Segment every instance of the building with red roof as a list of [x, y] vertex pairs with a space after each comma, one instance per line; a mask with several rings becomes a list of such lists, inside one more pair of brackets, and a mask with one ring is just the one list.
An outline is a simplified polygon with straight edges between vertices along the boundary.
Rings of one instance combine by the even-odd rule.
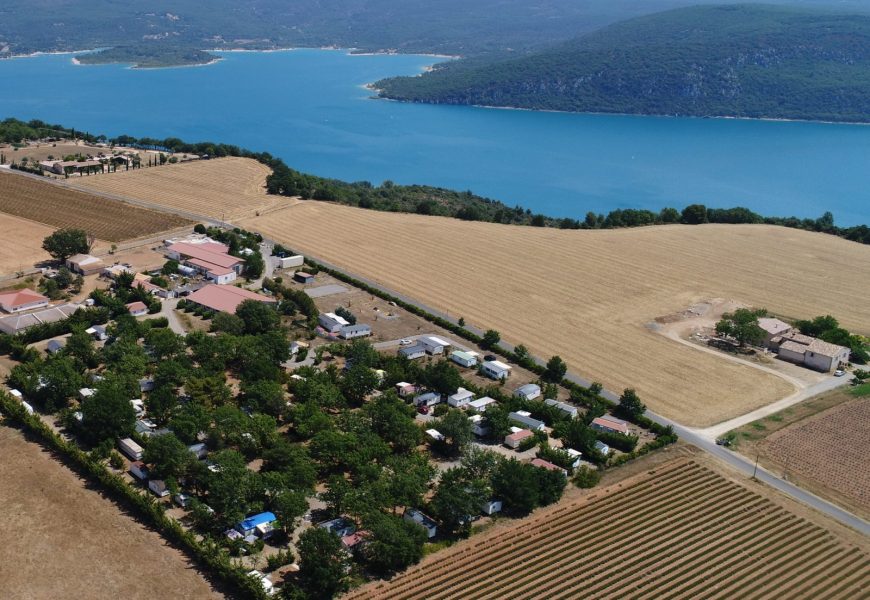
[[145, 303], [140, 301], [138, 301], [127, 304], [126, 307], [129, 313], [134, 316], [142, 316], [148, 313], [148, 307]]
[[167, 247], [167, 253], [170, 258], [177, 260], [205, 275], [207, 279], [219, 284], [231, 283], [243, 271], [245, 260], [228, 254], [229, 248], [225, 245], [213, 241], [191, 242], [174, 242]]
[[50, 299], [32, 290], [23, 289], [0, 293], [0, 309], [8, 313], [13, 313], [47, 307]]
[[240, 303], [246, 300], [254, 300], [272, 304], [276, 304], [276, 299], [238, 287], [210, 284], [192, 293], [187, 299], [190, 302], [216, 312], [226, 312], [234, 315]]

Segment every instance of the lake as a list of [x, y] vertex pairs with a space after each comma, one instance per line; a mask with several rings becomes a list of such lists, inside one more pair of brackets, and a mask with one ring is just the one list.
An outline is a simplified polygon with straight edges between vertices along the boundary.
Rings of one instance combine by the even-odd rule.
[[387, 76], [417, 73], [437, 59], [421, 56], [354, 56], [342, 51], [295, 50], [263, 53], [224, 53], [222, 62], [203, 67], [136, 70], [117, 65], [75, 66], [69, 55], [49, 55], [0, 61], [0, 115], [27, 119], [36, 118], [98, 133], [226, 142], [279, 155], [294, 169], [341, 179], [431, 184], [474, 192], [550, 215], [582, 218], [588, 210], [605, 213], [614, 208], [659, 208], [698, 202], [713, 206], [746, 206], [765, 215], [815, 217], [830, 209], [841, 226], [870, 222], [870, 127], [857, 125], [550, 113], [464, 107], [415, 105], [373, 100], [363, 85]]

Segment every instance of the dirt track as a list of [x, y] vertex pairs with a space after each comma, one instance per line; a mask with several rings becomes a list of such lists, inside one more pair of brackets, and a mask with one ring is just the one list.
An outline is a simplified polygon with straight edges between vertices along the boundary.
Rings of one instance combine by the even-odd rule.
[[116, 506], [88, 487], [74, 474], [35, 444], [26, 441], [18, 430], [0, 426], [0, 506], [3, 510], [4, 542], [0, 547], [0, 596], [5, 600], [50, 600], [67, 599], [110, 600], [152, 600], [162, 598], [208, 599], [223, 598], [192, 568], [183, 555], [166, 544], [159, 534], [148, 530], [132, 519], [120, 513]]

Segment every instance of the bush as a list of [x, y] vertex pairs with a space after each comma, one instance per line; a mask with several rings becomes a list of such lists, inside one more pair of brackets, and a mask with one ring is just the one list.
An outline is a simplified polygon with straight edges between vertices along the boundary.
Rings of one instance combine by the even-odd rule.
[[588, 467], [590, 466], [582, 465], [575, 470], [572, 480], [575, 485], [580, 488], [590, 488], [594, 487], [599, 483], [601, 476], [598, 470]]

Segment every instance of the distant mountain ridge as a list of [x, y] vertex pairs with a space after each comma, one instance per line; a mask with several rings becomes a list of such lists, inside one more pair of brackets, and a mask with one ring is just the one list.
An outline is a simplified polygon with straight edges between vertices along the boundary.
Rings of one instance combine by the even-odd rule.
[[479, 105], [586, 112], [854, 121], [870, 122], [870, 16], [787, 8], [769, 5], [716, 5], [682, 8], [621, 22], [548, 49], [515, 59], [449, 62], [422, 76], [391, 78], [375, 83], [382, 97], [420, 102]]

